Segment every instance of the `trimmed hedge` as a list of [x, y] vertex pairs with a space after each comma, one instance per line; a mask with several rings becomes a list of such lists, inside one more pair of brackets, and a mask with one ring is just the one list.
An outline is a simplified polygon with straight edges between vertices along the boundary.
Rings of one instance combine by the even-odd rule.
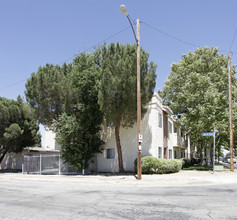
[[[142, 157], [141, 161], [142, 171], [143, 174], [158, 174], [173, 173], [178, 172], [181, 170], [183, 163], [182, 159], [160, 159], [150, 156], [144, 156], [146, 157]], [[137, 158], [134, 162], [134, 171], [137, 172]]]
[[191, 166], [192, 166], [192, 162], [191, 159], [185, 158], [183, 159], [183, 163], [184, 163], [182, 168], [187, 168]]
[[181, 168], [187, 168], [191, 166], [195, 166], [193, 165], [198, 164], [202, 161], [201, 160], [197, 158], [193, 158], [189, 159], [188, 158], [184, 158], [183, 161], [183, 167]]

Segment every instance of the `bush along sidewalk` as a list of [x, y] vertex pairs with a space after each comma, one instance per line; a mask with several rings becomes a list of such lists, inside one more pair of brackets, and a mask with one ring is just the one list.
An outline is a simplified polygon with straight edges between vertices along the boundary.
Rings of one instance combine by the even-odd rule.
[[190, 158], [192, 159], [187, 158], [183, 158], [183, 167], [181, 168], [187, 168], [191, 166], [193, 166], [197, 164], [200, 164], [201, 162], [202, 161], [198, 158]]
[[[183, 165], [182, 169], [185, 170], [190, 170], [205, 171], [209, 171], [213, 170], [213, 166], [212, 165], [210, 166], [201, 164], [201, 160], [199, 159], [194, 159], [196, 158], [189, 159], [185, 158], [184, 160], [183, 158]], [[215, 167], [219, 166], [221, 167], [217, 170], [221, 171], [227, 168], [228, 170], [228, 166], [225, 166], [225, 165], [221, 163], [215, 162]]]
[[202, 165], [201, 162], [201, 160], [200, 159], [190, 158], [192, 159], [184, 158], [183, 161], [183, 165], [182, 169], [185, 170], [192, 170], [203, 171], [207, 171], [212, 170], [212, 167], [206, 165]]
[[[160, 159], [150, 156], [145, 156], [144, 158], [143, 156], [141, 160], [142, 174], [158, 174], [175, 173], [180, 171], [182, 167], [183, 163], [183, 160], [181, 159]], [[137, 172], [137, 158], [134, 162], [134, 171]]]

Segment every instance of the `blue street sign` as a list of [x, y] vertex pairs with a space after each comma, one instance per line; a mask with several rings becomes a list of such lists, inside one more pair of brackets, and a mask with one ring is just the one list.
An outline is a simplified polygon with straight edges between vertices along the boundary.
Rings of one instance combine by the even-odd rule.
[[214, 136], [214, 133], [212, 132], [208, 132], [206, 133], [202, 133], [202, 136]]

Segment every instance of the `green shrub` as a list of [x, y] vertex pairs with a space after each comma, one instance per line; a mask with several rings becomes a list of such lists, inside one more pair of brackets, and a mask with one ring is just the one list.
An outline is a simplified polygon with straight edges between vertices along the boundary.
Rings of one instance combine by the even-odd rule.
[[191, 166], [192, 166], [196, 164], [200, 164], [201, 163], [201, 159], [199, 158], [191, 158]]
[[[142, 171], [143, 174], [151, 174], [155, 173], [158, 174], [173, 173], [178, 172], [180, 171], [182, 167], [183, 161], [182, 159], [160, 159], [150, 156], [144, 156], [146, 157], [142, 157], [141, 161]], [[134, 162], [134, 169], [136, 173], [137, 171], [137, 158]]]
[[213, 168], [206, 165], [196, 164], [187, 168], [182, 168], [185, 170], [190, 170], [205, 171], [212, 170]]
[[[151, 156], [145, 156], [147, 157], [142, 157], [141, 162], [142, 169], [142, 173], [144, 173], [149, 174], [154, 172], [152, 170], [155, 166], [156, 168], [156, 158], [155, 158]], [[134, 169], [136, 173], [137, 171], [137, 158], [134, 162]]]
[[195, 166], [193, 165], [198, 164], [202, 161], [201, 160], [197, 158], [192, 158], [190, 159], [186, 158], [181, 159], [183, 160], [183, 164], [182, 168], [187, 168], [191, 166]]
[[193, 166], [191, 159], [185, 158], [183, 160], [183, 164], [182, 168], [187, 168], [191, 166], [192, 164]]

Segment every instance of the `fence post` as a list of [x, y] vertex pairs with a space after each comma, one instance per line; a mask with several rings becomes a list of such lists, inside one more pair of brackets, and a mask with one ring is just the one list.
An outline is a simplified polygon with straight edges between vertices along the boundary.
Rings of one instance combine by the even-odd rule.
[[42, 156], [41, 158], [42, 155], [40, 153], [40, 176], [41, 174], [42, 169], [41, 171], [42, 160], [41, 162]]

